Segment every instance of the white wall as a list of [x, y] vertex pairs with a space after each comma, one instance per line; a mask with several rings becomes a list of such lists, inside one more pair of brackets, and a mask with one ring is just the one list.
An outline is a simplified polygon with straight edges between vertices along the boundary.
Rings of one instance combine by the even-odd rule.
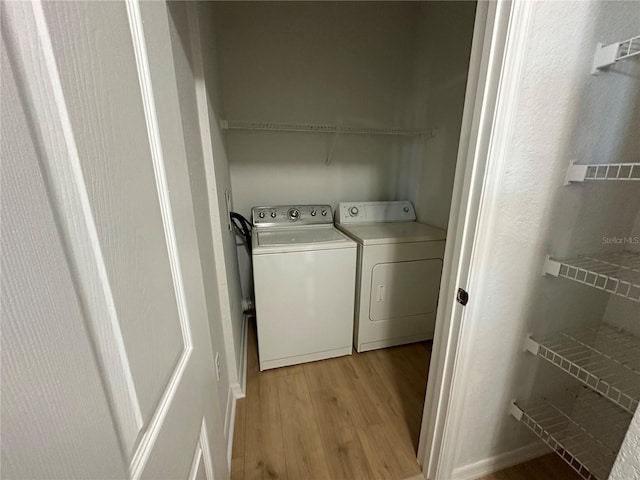
[[[640, 309], [637, 304], [621, 297], [615, 296], [611, 296], [608, 302], [606, 312], [603, 320], [608, 323], [619, 327], [640, 337]], [[628, 236], [619, 237], [623, 242], [620, 247], [630, 251], [640, 252], [640, 206], [639, 206], [636, 220], [632, 230]]]
[[637, 409], [611, 473], [610, 480], [640, 480], [640, 409]]
[[[214, 5], [224, 110], [227, 119], [320, 123], [339, 123], [367, 126], [402, 126], [405, 121], [406, 96], [411, 83], [417, 6], [411, 3], [305, 2], [221, 2]], [[338, 136], [315, 134], [230, 131], [226, 134], [236, 210], [247, 216], [254, 205], [325, 202], [334, 205], [343, 200], [382, 200], [396, 197], [396, 175], [400, 141], [392, 137]], [[332, 164], [327, 166], [325, 161], [334, 141]]]
[[508, 405], [513, 398], [524, 400], [558, 388], [570, 381], [565, 375], [521, 350], [528, 332], [539, 334], [574, 325], [598, 324], [602, 320], [609, 298], [607, 294], [557, 279], [541, 276], [544, 255], [550, 253], [561, 256], [601, 250], [603, 233], [630, 235], [640, 204], [640, 192], [631, 185], [586, 185], [562, 186], [569, 159], [603, 162], [631, 161], [637, 154], [632, 126], [638, 123], [632, 108], [621, 108], [618, 99], [623, 95], [632, 104], [638, 101], [639, 79], [623, 65], [597, 77], [589, 75], [596, 41], [613, 41], [637, 34], [639, 25], [636, 2], [538, 2], [533, 6], [534, 12], [522, 73], [514, 128], [499, 189], [497, 219], [480, 234], [491, 238], [487, 253], [476, 265], [485, 274], [480, 285], [475, 285], [465, 319], [469, 326], [474, 347], [460, 362], [460, 369], [468, 380], [462, 410], [451, 413], [460, 420], [456, 458], [456, 471], [537, 441], [528, 431], [508, 416]]
[[418, 220], [445, 229], [448, 223], [456, 164], [475, 13], [475, 2], [424, 2], [420, 4], [417, 21], [412, 89], [412, 95], [407, 106], [408, 123], [427, 125], [429, 129], [434, 129], [435, 137], [430, 139], [405, 143], [406, 148], [403, 158], [405, 163], [402, 167], [400, 191], [407, 192], [416, 209]]
[[[248, 217], [252, 206], [268, 204], [329, 203], [336, 206], [339, 201], [413, 199], [420, 219], [444, 228], [447, 224], [455, 165], [475, 3], [372, 2], [217, 2], [214, 7], [223, 110], [225, 119], [288, 122], [328, 123], [381, 127], [398, 126], [438, 130], [436, 139], [265, 132], [227, 131], [225, 137], [228, 150], [236, 211]], [[244, 248], [240, 246], [239, 253], [245, 296], [248, 291], [250, 266]]]

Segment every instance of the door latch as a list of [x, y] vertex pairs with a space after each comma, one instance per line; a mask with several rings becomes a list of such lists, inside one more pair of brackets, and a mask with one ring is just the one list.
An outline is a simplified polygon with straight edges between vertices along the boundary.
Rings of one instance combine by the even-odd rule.
[[466, 306], [468, 302], [469, 298], [469, 295], [467, 291], [462, 288], [459, 288], [457, 294], [457, 300], [461, 305]]

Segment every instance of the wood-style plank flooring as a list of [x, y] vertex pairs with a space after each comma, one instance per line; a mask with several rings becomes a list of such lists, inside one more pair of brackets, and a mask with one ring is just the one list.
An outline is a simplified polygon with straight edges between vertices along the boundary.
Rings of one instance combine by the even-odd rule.
[[259, 372], [255, 324], [250, 322], [248, 353], [247, 396], [237, 404], [231, 475], [232, 480], [275, 479], [327, 479], [400, 480], [420, 473], [416, 452], [430, 356], [430, 343], [426, 342], [374, 351], [333, 359]]
[[[232, 480], [314, 480], [318, 479], [345, 480], [400, 480], [420, 474], [420, 468], [415, 459], [427, 377], [431, 343], [427, 342], [372, 351], [339, 358], [259, 372], [255, 323], [250, 320], [248, 352], [247, 396], [237, 403], [231, 474]], [[552, 454], [484, 477], [479, 480], [579, 480], [579, 476], [558, 457]]]
[[551, 454], [540, 457], [525, 463], [520, 464], [481, 478], [480, 480], [580, 480], [583, 478], [576, 473], [573, 469], [556, 454], [552, 453]]

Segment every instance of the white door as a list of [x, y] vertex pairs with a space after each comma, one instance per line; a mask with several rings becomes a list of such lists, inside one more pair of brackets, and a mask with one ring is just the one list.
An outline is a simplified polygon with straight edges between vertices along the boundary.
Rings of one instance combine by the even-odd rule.
[[210, 333], [220, 312], [207, 314], [196, 233], [166, 4], [131, 0], [125, 2], [3, 2], [2, 13], [2, 478], [228, 478], [228, 471]]

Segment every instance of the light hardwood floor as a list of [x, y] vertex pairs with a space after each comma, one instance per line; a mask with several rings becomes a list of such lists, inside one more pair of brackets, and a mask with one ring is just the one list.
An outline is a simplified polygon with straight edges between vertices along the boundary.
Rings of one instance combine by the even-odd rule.
[[[255, 324], [251, 320], [249, 328], [247, 396], [237, 404], [231, 475], [232, 480], [270, 479], [309, 480], [323, 479], [340, 480], [402, 480], [420, 473], [420, 468], [415, 459], [427, 377], [431, 343], [426, 342], [379, 350], [333, 359], [259, 372]], [[481, 480], [573, 480], [572, 470], [552, 455], [486, 477]]]
[[580, 480], [583, 478], [578, 474], [556, 454], [552, 453], [547, 455], [484, 477], [477, 480]]
[[250, 322], [248, 353], [247, 394], [237, 405], [231, 476], [233, 480], [272, 479], [363, 479], [400, 480], [418, 474], [420, 470], [415, 454], [418, 440], [430, 353], [430, 343], [421, 343], [369, 352], [333, 359], [259, 372], [254, 322]]

